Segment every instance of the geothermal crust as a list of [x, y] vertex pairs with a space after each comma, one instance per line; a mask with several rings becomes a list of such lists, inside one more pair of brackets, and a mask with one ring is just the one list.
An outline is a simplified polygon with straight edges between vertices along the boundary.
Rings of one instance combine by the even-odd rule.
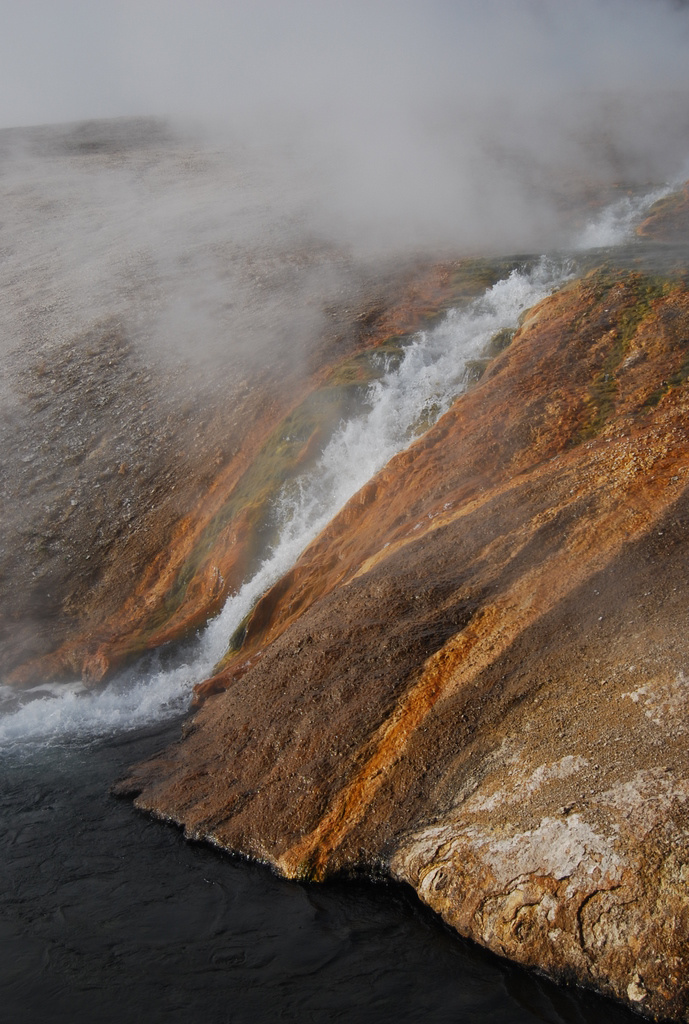
[[649, 1016], [689, 1020], [689, 813], [689, 639], [686, 598], [689, 569], [689, 292], [681, 276], [653, 277], [637, 271], [600, 268], [566, 286], [528, 312], [510, 345], [490, 362], [480, 381], [429, 431], [360, 491], [253, 611], [240, 649], [230, 654], [218, 675], [197, 688], [199, 709], [179, 743], [133, 771], [116, 791], [135, 796], [135, 806], [182, 825], [188, 836], [264, 861], [288, 877], [321, 879], [338, 872], [367, 871], [405, 881], [458, 932], [506, 957], [615, 997]]
[[[288, 877], [321, 879], [339, 872], [363, 871], [404, 880], [455, 929], [499, 954], [616, 997], [646, 1015], [688, 1021], [689, 841], [689, 649], [686, 597], [689, 568], [689, 295], [686, 269], [686, 190], [658, 204], [642, 227], [644, 261], [598, 266], [527, 312], [515, 337], [502, 333], [471, 372], [480, 379], [435, 426], [361, 490], [256, 606], [213, 677], [196, 687], [197, 710], [179, 743], [131, 772], [116, 788], [145, 810], [183, 826], [188, 836], [264, 861]], [[113, 293], [54, 331], [66, 301], [55, 265], [37, 261], [29, 246], [8, 247], [4, 315], [27, 336], [6, 357], [0, 582], [0, 669], [16, 685], [78, 673], [94, 683], [139, 652], [187, 635], [223, 604], [271, 542], [269, 508], [283, 481], [310, 464], [331, 430], [377, 372], [373, 352], [394, 353], [405, 334], [504, 275], [510, 261], [406, 262], [375, 276], [370, 267], [298, 233], [236, 243], [220, 231], [177, 254], [180, 266], [211, 271], [272, 332], [285, 309], [317, 302], [308, 321], [294, 321], [305, 340], [298, 359], [282, 358], [264, 370], [243, 350], [229, 366], [198, 379], [183, 361], [161, 362], [142, 340], [167, 286], [136, 254], [121, 254]], [[122, 126], [129, 146], [109, 148], [91, 127], [38, 133], [34, 143], [69, 184], [78, 171], [84, 196], [106, 170], [120, 186], [142, 188], [147, 210], [173, 187], [215, 190], [235, 173], [211, 153], [200, 158], [146, 124]], [[13, 209], [59, 225], [71, 237], [73, 196], [48, 194], [23, 171], [5, 178]]]

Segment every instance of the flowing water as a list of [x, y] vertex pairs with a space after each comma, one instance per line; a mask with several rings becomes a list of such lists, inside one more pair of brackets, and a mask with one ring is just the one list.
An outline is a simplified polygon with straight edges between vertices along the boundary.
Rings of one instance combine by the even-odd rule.
[[423, 428], [438, 419], [466, 386], [466, 362], [478, 356], [497, 331], [516, 325], [520, 313], [556, 289], [571, 272], [571, 262], [544, 258], [523, 269], [517, 268], [463, 310], [452, 310], [438, 326], [413, 338], [399, 363], [388, 370], [369, 388], [361, 414], [340, 426], [323, 451], [314, 469], [284, 490], [274, 511], [280, 525], [278, 541], [255, 573], [228, 602], [195, 643], [171, 667], [161, 668], [156, 657], [148, 659], [97, 693], [86, 694], [80, 681], [69, 687], [44, 685], [19, 696], [6, 687], [2, 693], [8, 712], [0, 720], [0, 743], [7, 744], [84, 736], [141, 726], [178, 713], [187, 702], [192, 685], [207, 676], [225, 651], [227, 643], [261, 594], [287, 571], [307, 545], [358, 490], [399, 451], [410, 444]]
[[125, 767], [178, 736], [177, 721], [151, 729], [117, 734], [93, 742], [35, 746], [30, 754], [5, 755], [0, 762], [0, 806], [2, 810], [1, 1019], [14, 1024], [196, 1024], [271, 1024], [276, 1021], [321, 1022], [514, 1024], [599, 1022], [604, 1014], [611, 1024], [625, 1024], [632, 1017], [603, 1001], [552, 985], [465, 944], [422, 907], [410, 889], [384, 884], [347, 883], [310, 886], [280, 880], [267, 870], [184, 841], [179, 831], [136, 813], [129, 802], [108, 798], [108, 786]]
[[[6, 1019], [14, 1021], [222, 1021], [325, 1020], [518, 1022], [626, 1020], [630, 1015], [597, 999], [561, 990], [464, 944], [421, 907], [411, 893], [392, 885], [354, 884], [313, 887], [281, 881], [267, 871], [184, 842], [178, 832], [148, 820], [106, 794], [110, 785], [125, 769], [175, 738], [194, 683], [206, 677], [257, 598], [284, 572], [341, 507], [377, 471], [447, 409], [467, 384], [467, 362], [479, 356], [496, 331], [516, 325], [520, 313], [561, 285], [572, 272], [572, 261], [543, 258], [520, 266], [468, 306], [449, 313], [440, 325], [416, 336], [370, 388], [359, 415], [338, 428], [312, 471], [284, 491], [275, 509], [280, 537], [259, 568], [202, 634], [169, 665], [151, 657], [99, 691], [86, 693], [82, 685], [37, 687], [21, 697], [3, 688], [0, 721], [3, 829], [2, 958], [0, 970]], [[609, 209], [579, 242], [579, 248], [620, 242], [655, 195]]]

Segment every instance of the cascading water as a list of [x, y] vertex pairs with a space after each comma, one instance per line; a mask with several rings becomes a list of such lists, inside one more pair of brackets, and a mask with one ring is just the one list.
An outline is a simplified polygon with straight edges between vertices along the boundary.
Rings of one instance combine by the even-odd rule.
[[[467, 363], [481, 354], [493, 335], [502, 329], [516, 326], [519, 315], [559, 286], [571, 271], [571, 262], [543, 257], [528, 268], [516, 269], [463, 309], [451, 310], [437, 327], [414, 336], [399, 362], [370, 387], [362, 413], [339, 427], [312, 470], [283, 490], [275, 511], [280, 525], [279, 540], [253, 576], [237, 592], [175, 667], [163, 669], [151, 658], [98, 691], [86, 693], [81, 683], [65, 687], [40, 686], [27, 693], [28, 701], [0, 719], [0, 743], [54, 740], [100, 735], [141, 725], [180, 713], [192, 686], [209, 674], [226, 649], [227, 642], [261, 594], [282, 576], [345, 503], [398, 452], [408, 445], [443, 414], [466, 386]], [[5, 691], [6, 699], [16, 701], [16, 695]]]
[[636, 196], [624, 196], [603, 210], [598, 217], [594, 218], [587, 224], [574, 243], [574, 247], [580, 250], [616, 246], [628, 239], [636, 226], [653, 204], [668, 195], [680, 184], [680, 180]]
[[[162, 668], [154, 654], [98, 691], [87, 692], [82, 684], [36, 687], [20, 697], [6, 687], [0, 687], [0, 745], [95, 736], [133, 728], [177, 715], [186, 706], [192, 686], [209, 675], [224, 653], [228, 641], [260, 596], [292, 566], [301, 553], [341, 508], [383, 466], [443, 414], [466, 386], [466, 364], [479, 355], [497, 331], [517, 325], [518, 315], [560, 286], [572, 272], [572, 259], [543, 257], [529, 266], [516, 269], [464, 308], [451, 310], [437, 327], [416, 335], [405, 349], [401, 362], [370, 386], [363, 412], [340, 426], [322, 453], [316, 467], [284, 489], [275, 509], [280, 539], [250, 579], [227, 602], [222, 612], [209, 624], [196, 643], [189, 645], [173, 667]], [[652, 204], [672, 191], [674, 183], [635, 197], [624, 196], [594, 217], [573, 242], [575, 252], [619, 245], [631, 236], [634, 228]]]
[[[192, 685], [208, 676], [225, 651], [226, 644], [259, 597], [292, 566], [301, 553], [348, 500], [397, 453], [434, 422], [447, 410], [466, 385], [466, 363], [479, 355], [494, 333], [516, 325], [520, 313], [557, 288], [572, 272], [572, 260], [543, 257], [530, 266], [516, 269], [463, 309], [451, 310], [438, 326], [415, 336], [406, 348], [401, 362], [371, 385], [363, 413], [341, 426], [324, 450], [315, 468], [284, 491], [275, 510], [280, 539], [252, 577], [228, 600], [222, 612], [208, 626], [196, 644], [190, 645], [174, 667], [162, 669], [155, 654], [111, 682], [106, 688], [87, 693], [83, 684], [37, 687], [21, 696], [0, 685], [0, 745], [81, 736], [88, 737], [140, 726], [178, 714], [186, 705]], [[676, 182], [637, 196], [623, 196], [594, 217], [572, 242], [575, 252], [619, 245], [631, 236], [634, 228], [651, 205], [675, 189]]]

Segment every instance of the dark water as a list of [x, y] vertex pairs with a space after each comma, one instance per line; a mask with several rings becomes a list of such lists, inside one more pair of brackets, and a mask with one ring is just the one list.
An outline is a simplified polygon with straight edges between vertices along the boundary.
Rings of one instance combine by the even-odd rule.
[[411, 890], [393, 885], [343, 882], [319, 887], [278, 880], [270, 871], [185, 842], [179, 831], [139, 815], [128, 802], [109, 797], [107, 788], [128, 764], [149, 754], [177, 733], [176, 725], [69, 748], [34, 747], [32, 751], [0, 757], [2, 833], [0, 1018], [17, 1024], [47, 1022], [56, 1024], [154, 1022], [215, 1024], [284, 1021], [315, 1022], [334, 1021], [523, 1024], [533, 1021], [626, 1024], [639, 1019], [603, 1000], [556, 986], [512, 967], [460, 940], [418, 902]]

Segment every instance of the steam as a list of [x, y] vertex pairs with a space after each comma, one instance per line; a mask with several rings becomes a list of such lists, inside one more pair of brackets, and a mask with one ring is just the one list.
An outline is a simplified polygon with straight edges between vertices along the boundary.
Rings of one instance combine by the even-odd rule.
[[672, 191], [672, 185], [651, 190], [639, 196], [624, 196], [603, 210], [598, 217], [591, 219], [575, 241], [576, 248], [584, 250], [592, 248], [616, 246], [628, 239], [645, 214], [653, 205]]
[[259, 0], [251, 4], [169, 0], [113, 0], [96, 5], [77, 0], [30, 0], [25, 4], [7, 3], [3, 23], [13, 25], [0, 42], [0, 126], [154, 113], [203, 131], [233, 158], [250, 153], [252, 168], [272, 168], [271, 191], [312, 229], [361, 249], [538, 250], [563, 242], [569, 226], [563, 217], [562, 193], [582, 185], [662, 183], [681, 174], [689, 155], [689, 111], [686, 67], [689, 15], [686, 5], [663, 0], [585, 0], [573, 6], [554, 0], [487, 0], [483, 3], [404, 0], [351, 3]]
[[[0, 183], [3, 219], [0, 241], [4, 265], [0, 331], [2, 348], [72, 337], [98, 317], [119, 317], [152, 355], [201, 363], [231, 357], [264, 362], [283, 349], [299, 360], [322, 328], [322, 307], [342, 295], [357, 280], [381, 260], [494, 252], [541, 252], [578, 243], [590, 199], [607, 204], [616, 186], [662, 185], [689, 172], [689, 87], [686, 74], [689, 9], [668, 0], [585, 0], [573, 6], [550, 0], [463, 2], [378, 0], [374, 4], [265, 0], [250, 4], [179, 0], [86, 0], [0, 2], [7, 30], [0, 38], [0, 129]], [[71, 121], [71, 127], [17, 131], [15, 126]], [[76, 122], [111, 117], [136, 120]]]

